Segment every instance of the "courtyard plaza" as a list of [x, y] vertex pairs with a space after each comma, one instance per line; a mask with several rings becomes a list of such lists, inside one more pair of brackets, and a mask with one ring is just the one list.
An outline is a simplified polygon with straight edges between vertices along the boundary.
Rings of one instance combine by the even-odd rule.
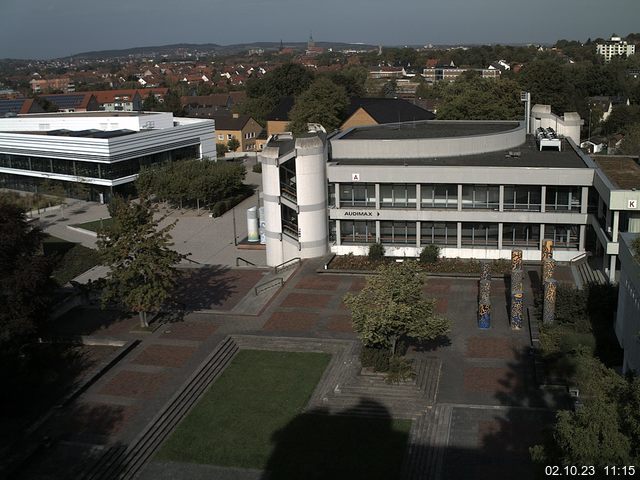
[[[265, 269], [217, 267], [195, 269], [199, 278], [183, 292], [184, 317], [163, 324], [153, 332], [142, 333], [136, 330], [138, 319], [111, 311], [100, 311], [97, 306], [76, 308], [56, 322], [56, 333], [141, 342], [42, 427], [40, 433], [54, 440], [49, 448], [36, 452], [21, 473], [21, 478], [56, 478], [56, 467], [64, 459], [73, 459], [73, 472], [84, 472], [109, 445], [130, 445], [176, 393], [184, 382], [229, 335], [244, 335], [278, 343], [282, 339], [344, 342], [348, 345], [357, 345], [357, 337], [352, 328], [349, 313], [342, 300], [346, 293], [359, 291], [365, 284], [367, 276], [320, 273], [324, 259], [306, 260], [289, 272], [285, 286], [256, 296], [253, 288], [271, 274]], [[408, 357], [437, 364], [437, 375], [428, 379], [433, 396], [424, 407], [423, 427], [412, 429], [411, 444], [413, 455], [435, 450], [436, 454], [423, 453], [434, 478], [467, 478], [471, 472], [475, 478], [533, 478], [527, 448], [540, 440], [542, 427], [554, 418], [553, 410], [561, 400], [545, 394], [535, 384], [528, 327], [513, 332], [508, 324], [506, 279], [500, 278], [492, 281], [492, 327], [488, 330], [477, 329], [477, 278], [429, 277], [424, 286], [425, 297], [436, 299], [437, 311], [451, 319], [452, 329], [446, 341], [410, 347]], [[171, 478], [209, 478], [214, 468], [216, 478], [260, 478], [261, 472], [173, 462], [167, 466], [155, 459], [146, 465], [141, 478], [156, 478], [154, 472], [167, 469], [172, 472]], [[537, 284], [538, 272], [533, 266], [525, 277], [525, 304], [533, 305], [532, 285]], [[437, 428], [426, 428], [435, 417], [438, 422]]]

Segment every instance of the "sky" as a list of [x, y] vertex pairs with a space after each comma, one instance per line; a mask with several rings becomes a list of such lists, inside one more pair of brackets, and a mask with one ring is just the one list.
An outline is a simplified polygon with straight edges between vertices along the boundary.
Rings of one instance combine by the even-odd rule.
[[581, 40], [640, 31], [640, 0], [341, 0], [156, 0], [143, 2], [139, 0], [0, 0], [0, 58], [54, 58], [90, 51], [186, 43], [215, 43], [225, 45], [258, 41], [306, 42], [311, 31], [316, 41], [362, 42], [376, 45], [477, 44], [553, 43], [559, 39]]

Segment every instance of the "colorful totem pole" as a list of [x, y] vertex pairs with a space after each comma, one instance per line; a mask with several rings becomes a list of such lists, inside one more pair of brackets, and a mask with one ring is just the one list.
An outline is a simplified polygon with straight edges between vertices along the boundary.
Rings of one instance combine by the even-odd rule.
[[488, 263], [482, 263], [481, 265], [481, 269], [480, 280], [486, 280], [490, 281], [491, 279], [491, 265]]
[[523, 315], [523, 290], [524, 274], [521, 262], [521, 250], [520, 253], [520, 262], [514, 262], [514, 257], [519, 256], [512, 251], [511, 289], [511, 295], [510, 324], [512, 329], [519, 329], [522, 327]]
[[553, 254], [553, 240], [549, 239], [543, 239], [542, 244], [542, 252], [541, 259], [543, 262], [545, 258], [552, 258]]
[[479, 283], [479, 302], [478, 313], [479, 317], [478, 324], [479, 328], [484, 329], [490, 328], [491, 324], [491, 304], [490, 300], [491, 286], [491, 282], [490, 269], [484, 270], [484, 263], [482, 274], [484, 278], [481, 279]]
[[516, 249], [511, 251], [511, 268], [512, 272], [513, 270], [522, 269], [522, 262], [523, 254], [522, 250]]
[[554, 323], [555, 318], [556, 302], [557, 284], [557, 280], [551, 279], [544, 284], [543, 318], [543, 324], [550, 324]]
[[555, 261], [551, 258], [545, 258], [542, 262], [542, 281], [543, 285], [552, 279], [554, 274], [555, 268]]

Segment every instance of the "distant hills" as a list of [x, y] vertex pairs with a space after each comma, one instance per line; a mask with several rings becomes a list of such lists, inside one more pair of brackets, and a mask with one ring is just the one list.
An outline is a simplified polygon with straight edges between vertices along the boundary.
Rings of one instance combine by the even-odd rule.
[[[106, 50], [86, 52], [71, 55], [64, 58], [89, 59], [123, 57], [135, 56], [172, 55], [185, 52], [194, 54], [196, 53], [205, 54], [228, 55], [237, 54], [250, 49], [256, 49], [261, 48], [267, 51], [277, 51], [280, 47], [280, 42], [254, 42], [252, 43], [247, 43], [228, 45], [221, 45], [213, 43], [199, 44], [184, 43], [159, 46], [137, 47], [125, 49]], [[342, 50], [351, 48], [356, 49], [373, 49], [378, 47], [375, 45], [357, 44], [338, 42], [316, 42], [316, 46], [322, 47], [326, 49]], [[283, 44], [284, 48], [305, 49], [307, 44], [306, 42], [288, 42]]]

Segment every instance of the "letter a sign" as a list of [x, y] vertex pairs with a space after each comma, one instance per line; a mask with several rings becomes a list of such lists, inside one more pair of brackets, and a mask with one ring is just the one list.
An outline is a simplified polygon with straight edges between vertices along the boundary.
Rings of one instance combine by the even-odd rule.
[[352, 173], [352, 181], [354, 182], [358, 182], [360, 181], [360, 177], [359, 173]]

